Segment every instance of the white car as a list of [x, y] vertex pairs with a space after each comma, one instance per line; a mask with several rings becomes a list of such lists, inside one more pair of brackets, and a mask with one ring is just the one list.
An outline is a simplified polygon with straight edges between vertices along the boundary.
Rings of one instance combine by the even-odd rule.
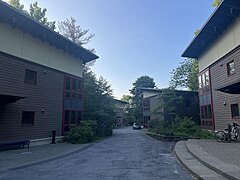
[[133, 126], [133, 130], [140, 129], [141, 129], [141, 128], [140, 124], [136, 123], [134, 123]]

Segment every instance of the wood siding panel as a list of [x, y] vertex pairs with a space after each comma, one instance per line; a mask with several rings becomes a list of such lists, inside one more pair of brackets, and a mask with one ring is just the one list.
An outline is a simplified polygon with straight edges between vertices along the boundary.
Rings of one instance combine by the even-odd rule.
[[[214, 113], [215, 125], [215, 129], [218, 130], [226, 128], [228, 123], [235, 122], [240, 123], [240, 119], [233, 119], [231, 113], [231, 104], [240, 103], [240, 95], [237, 95], [225, 93], [215, 90], [225, 85], [235, 82], [240, 78], [240, 48], [238, 47], [232, 52], [223, 58], [221, 59], [210, 67], [210, 71], [212, 87], [213, 109]], [[230, 61], [234, 60], [235, 66], [235, 74], [228, 76], [227, 69], [227, 63], [232, 62]], [[226, 105], [224, 105], [224, 102], [226, 102]]]
[[[10, 104], [4, 104], [0, 105], [0, 142], [24, 139], [34, 139], [51, 137], [52, 130], [57, 130], [57, 135], [61, 135], [62, 129], [62, 117], [63, 95], [64, 73], [39, 65], [0, 53], [0, 94], [12, 95], [26, 97], [26, 98]], [[21, 125], [22, 111], [34, 111], [35, 113], [34, 125]], [[24, 83], [25, 69], [29, 69], [37, 72], [37, 84], [35, 85]], [[44, 113], [40, 112], [43, 107], [44, 109]]]

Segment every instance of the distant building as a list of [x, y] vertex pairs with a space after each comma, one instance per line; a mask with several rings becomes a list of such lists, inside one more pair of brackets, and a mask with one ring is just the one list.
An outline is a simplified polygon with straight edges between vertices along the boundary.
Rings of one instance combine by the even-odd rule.
[[69, 130], [71, 125], [74, 125], [81, 121], [83, 112], [83, 98], [82, 89], [83, 85], [82, 72], [82, 65], [87, 62], [91, 61], [98, 58], [98, 56], [75, 44], [58, 33], [51, 30], [40, 23], [4, 2], [0, 0], [0, 142], [12, 141], [26, 139], [30, 140], [47, 138], [51, 137], [52, 130], [56, 130], [58, 136], [64, 135], [65, 132]]
[[224, 0], [220, 5], [213, 13], [201, 29], [199, 33], [192, 41], [183, 53], [182, 56], [197, 59], [199, 64], [199, 93], [201, 117], [201, 126], [208, 129], [217, 130], [226, 128], [227, 124], [234, 121], [240, 124], [240, 115], [239, 111], [240, 95], [240, 15], [240, 0]]
[[126, 118], [126, 108], [127, 102], [125, 101], [115, 99], [116, 115], [115, 125], [116, 127], [120, 127], [125, 126], [126, 121], [125, 116]]
[[[155, 111], [156, 107], [161, 100], [161, 96], [162, 91], [161, 89], [145, 88], [139, 88], [140, 91], [142, 95], [142, 112], [143, 116], [142, 119], [144, 127], [148, 127], [148, 121], [155, 118], [159, 116], [160, 115], [156, 115], [156, 113], [152, 113]], [[183, 100], [183, 105], [179, 106], [176, 105], [176, 111], [175, 113], [179, 115], [179, 117], [183, 118], [184, 117], [192, 117], [195, 122], [199, 124], [200, 119], [199, 118], [199, 111], [198, 98], [198, 94], [197, 92], [189, 91], [175, 90], [176, 97], [177, 96], [182, 96]], [[158, 113], [164, 112], [164, 108], [158, 110]], [[162, 117], [164, 118], [168, 118], [165, 116], [172, 116], [170, 115], [166, 115]]]

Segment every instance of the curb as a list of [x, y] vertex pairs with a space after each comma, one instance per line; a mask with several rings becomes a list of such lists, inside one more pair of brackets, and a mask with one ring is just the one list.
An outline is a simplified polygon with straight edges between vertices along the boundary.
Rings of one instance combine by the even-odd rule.
[[187, 141], [185, 140], [192, 139], [198, 139], [200, 138], [185, 136], [171, 136], [161, 135], [153, 133], [147, 131], [145, 134], [159, 140], [170, 142]]
[[[216, 167], [221, 164], [224, 164], [225, 167], [231, 167], [236, 170], [235, 171], [240, 172], [240, 168], [239, 168], [236, 166], [226, 163], [225, 163], [218, 159], [212, 156], [212, 155], [201, 149], [200, 155], [195, 152], [195, 154], [193, 151], [194, 147], [190, 144], [194, 144], [198, 146], [198, 150], [199, 148], [200, 150], [199, 146], [200, 147], [196, 141], [195, 142], [192, 140], [188, 140], [186, 143], [186, 147], [189, 153], [195, 158], [207, 167], [211, 169], [219, 174], [220, 174], [226, 178], [234, 180], [238, 180], [240, 179], [240, 175], [235, 175], [234, 173], [233, 175], [234, 170], [230, 171], [233, 174], [230, 174], [226, 171], [224, 171], [224, 167], [218, 168], [220, 167]], [[204, 157], [206, 158], [204, 159], [208, 159], [208, 161], [204, 160], [203, 156]], [[196, 146], [195, 149], [196, 151]], [[202, 155], [203, 157], [201, 158]], [[215, 160], [215, 164], [214, 162]]]
[[177, 142], [174, 147], [173, 153], [176, 157], [179, 164], [182, 165], [183, 168], [187, 170], [187, 172], [191, 173], [189, 174], [196, 178], [200, 180], [204, 180], [202, 178], [191, 169], [184, 163], [178, 155], [176, 151], [176, 149], [177, 143], [181, 143], [179, 142]]

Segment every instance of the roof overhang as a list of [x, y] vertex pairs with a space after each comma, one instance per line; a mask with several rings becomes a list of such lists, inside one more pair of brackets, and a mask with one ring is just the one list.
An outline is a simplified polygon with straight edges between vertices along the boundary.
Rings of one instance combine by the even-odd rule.
[[240, 79], [237, 80], [237, 81], [227, 84], [216, 89], [217, 90], [225, 93], [232, 94], [240, 94]]
[[198, 34], [191, 42], [184, 52], [183, 51], [182, 57], [194, 58], [198, 59], [209, 47], [210, 45], [214, 43], [221, 34], [238, 18], [240, 17], [240, 4], [239, 0], [223, 0], [219, 7], [215, 9], [215, 10], [203, 26]]
[[0, 94], [0, 104], [11, 103], [13, 103], [21, 99], [24, 99], [26, 97], [16, 96], [14, 95], [10, 95]]
[[0, 1], [0, 22], [9, 24], [13, 27], [20, 28], [23, 32], [31, 34], [34, 37], [38, 38], [43, 41], [47, 42], [51, 45], [53, 45], [62, 50], [69, 53], [77, 58], [81, 59], [84, 63], [86, 63], [93, 60], [98, 59], [98, 56], [84, 48], [80, 46], [79, 46], [63, 36], [56, 32], [50, 29], [34, 19], [20, 11], [12, 7], [6, 3], [1, 0]]

